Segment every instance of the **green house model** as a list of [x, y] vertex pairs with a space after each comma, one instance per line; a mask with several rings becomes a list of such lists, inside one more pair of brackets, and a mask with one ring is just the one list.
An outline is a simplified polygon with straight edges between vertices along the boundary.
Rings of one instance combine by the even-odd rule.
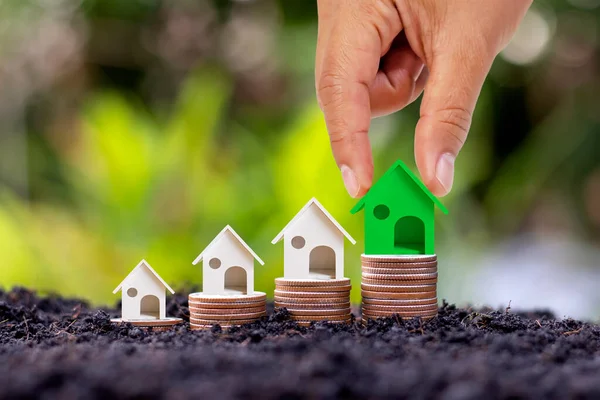
[[446, 215], [448, 211], [440, 202], [402, 161], [398, 160], [354, 207], [350, 212], [354, 214], [364, 209], [365, 213], [365, 255], [398, 255], [435, 254], [434, 245], [434, 213], [436, 204]]

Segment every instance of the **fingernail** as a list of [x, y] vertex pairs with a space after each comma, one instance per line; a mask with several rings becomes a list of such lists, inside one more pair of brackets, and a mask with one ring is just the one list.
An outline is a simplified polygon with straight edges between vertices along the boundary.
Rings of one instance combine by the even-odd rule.
[[413, 81], [417, 81], [417, 80], [420, 76], [424, 68], [424, 64], [419, 60], [418, 61], [414, 63], [416, 64], [410, 68], [412, 69], [409, 69], [409, 73]]
[[340, 169], [341, 169], [342, 176], [345, 187], [350, 196], [354, 198], [357, 196], [360, 190], [360, 186], [358, 182], [357, 178], [354, 172], [346, 165], [342, 165]]
[[401, 68], [405, 70], [414, 82], [419, 78], [425, 66], [423, 62], [419, 58], [415, 57], [405, 57], [403, 61]]
[[436, 176], [438, 180], [445, 190], [445, 194], [448, 194], [452, 188], [453, 184], [454, 172], [454, 167], [455, 159], [454, 155], [448, 153], [444, 153], [439, 157], [436, 167]]

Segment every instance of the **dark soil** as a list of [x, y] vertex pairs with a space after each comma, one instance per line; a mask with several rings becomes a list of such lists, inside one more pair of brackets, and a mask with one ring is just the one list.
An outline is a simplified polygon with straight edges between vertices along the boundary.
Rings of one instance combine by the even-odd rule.
[[[26, 290], [16, 289], [7, 293], [0, 291], [0, 399], [45, 398], [80, 399], [332, 399], [336, 398], [494, 399], [544, 398], [555, 399], [600, 399], [600, 327], [572, 320], [556, 321], [550, 313], [519, 314], [504, 310], [475, 312], [446, 305], [440, 308], [439, 317], [426, 323], [388, 319], [363, 327], [357, 323], [347, 326], [320, 324], [310, 328], [301, 328], [289, 320], [284, 310], [256, 323], [224, 332], [217, 327], [210, 331], [192, 332], [185, 323], [169, 332], [149, 332], [130, 326], [115, 327], [108, 320], [118, 312], [89, 309], [86, 302], [55, 297], [41, 298]], [[185, 295], [170, 299], [169, 315], [186, 317], [187, 312]]]

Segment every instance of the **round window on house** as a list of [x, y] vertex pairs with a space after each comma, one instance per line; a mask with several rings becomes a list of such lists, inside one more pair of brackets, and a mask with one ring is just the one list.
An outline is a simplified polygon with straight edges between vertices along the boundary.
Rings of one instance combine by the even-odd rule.
[[301, 249], [305, 246], [306, 242], [304, 238], [301, 236], [296, 236], [292, 238], [291, 242], [292, 246], [296, 249]]
[[373, 213], [376, 218], [381, 220], [385, 220], [390, 214], [390, 208], [385, 205], [382, 204], [378, 205], [374, 208]]
[[128, 296], [133, 298], [137, 296], [138, 292], [137, 289], [133, 288], [129, 288], [127, 291], [127, 294]]
[[215, 258], [210, 259], [209, 264], [209, 266], [213, 269], [218, 269], [221, 265], [221, 261], [220, 259], [215, 257]]

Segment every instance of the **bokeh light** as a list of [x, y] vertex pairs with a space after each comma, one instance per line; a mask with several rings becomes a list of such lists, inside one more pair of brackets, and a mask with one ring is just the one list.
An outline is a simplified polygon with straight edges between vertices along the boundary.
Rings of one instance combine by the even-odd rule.
[[540, 58], [548, 47], [551, 40], [553, 31], [552, 18], [549, 12], [544, 13], [533, 6], [525, 15], [521, 24], [516, 33], [506, 48], [501, 52], [501, 56], [509, 62], [519, 65], [525, 65], [533, 62]]

